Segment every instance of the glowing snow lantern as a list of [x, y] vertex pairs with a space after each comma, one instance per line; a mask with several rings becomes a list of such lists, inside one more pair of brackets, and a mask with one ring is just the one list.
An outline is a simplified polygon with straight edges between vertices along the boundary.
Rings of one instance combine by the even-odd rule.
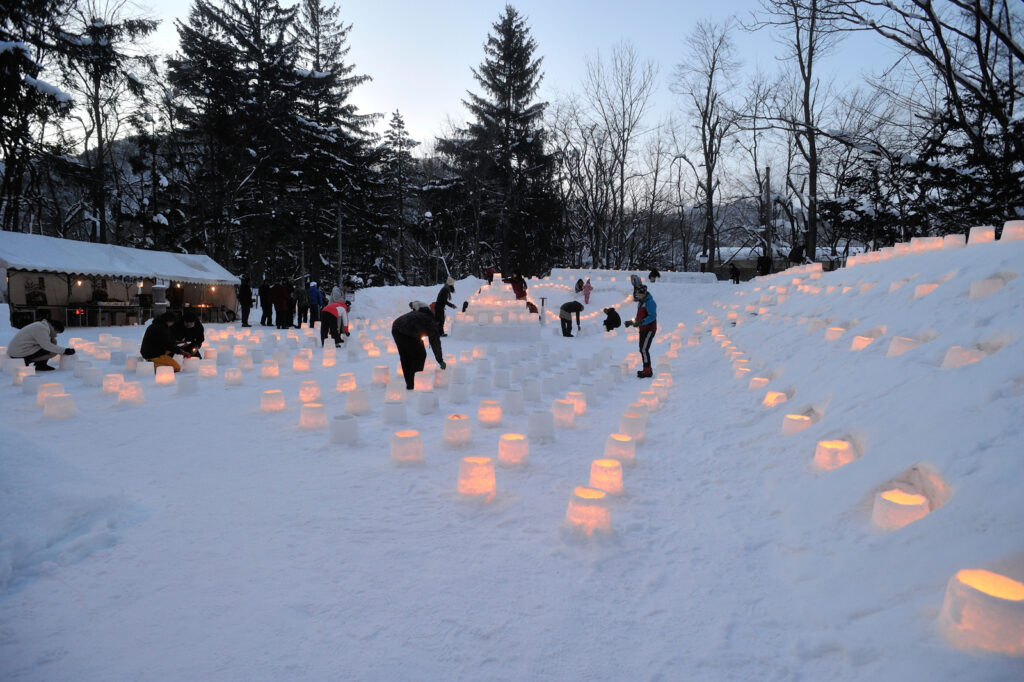
[[175, 375], [174, 368], [170, 366], [161, 366], [156, 368], [155, 383], [158, 385], [165, 386], [174, 385], [175, 381]]
[[993, 242], [995, 241], [995, 230], [993, 226], [975, 226], [970, 229], [968, 241], [969, 245], [974, 245]]
[[784, 403], [788, 400], [788, 396], [786, 393], [777, 391], [768, 391], [765, 395], [762, 404], [766, 407], [774, 407], [780, 404]]
[[587, 535], [592, 535], [595, 531], [606, 532], [611, 532], [611, 515], [608, 507], [607, 492], [588, 487], [576, 487], [567, 509], [566, 518], [568, 523], [582, 531]]
[[601, 490], [611, 495], [619, 494], [623, 491], [622, 472], [622, 464], [619, 460], [611, 458], [594, 459], [591, 465], [589, 487]]
[[467, 445], [471, 442], [472, 438], [471, 424], [467, 415], [455, 413], [457, 414], [451, 414], [445, 419], [443, 430], [443, 440], [448, 445], [457, 447]]
[[279, 366], [277, 361], [272, 359], [266, 359], [261, 366], [261, 378], [277, 378], [279, 375]]
[[826, 330], [825, 337], [825, 341], [834, 341], [839, 339], [847, 330], [843, 327], [839, 326], [830, 327]]
[[930, 505], [927, 497], [921, 494], [911, 493], [896, 488], [885, 491], [881, 491], [876, 495], [872, 511], [872, 523], [877, 528], [890, 531], [899, 529], [927, 515], [930, 511]]
[[669, 395], [669, 386], [663, 381], [659, 379], [651, 384], [651, 389], [657, 397], [659, 404], [667, 402]]
[[117, 373], [107, 374], [103, 377], [102, 384], [102, 392], [106, 394], [116, 394], [119, 392], [121, 384], [124, 383], [124, 378], [123, 374]]
[[669, 388], [673, 387], [674, 383], [673, 375], [668, 371], [664, 371], [657, 374], [657, 380], [662, 382]]
[[299, 400], [303, 403], [311, 403], [319, 401], [321, 395], [321, 391], [317, 381], [313, 380], [307, 380], [301, 382], [299, 390]]
[[493, 459], [489, 457], [474, 457], [464, 457], [460, 463], [458, 479], [458, 492], [462, 495], [477, 498], [483, 501], [489, 501], [494, 498], [496, 487], [495, 472]]
[[1004, 575], [981, 569], [964, 569], [957, 572], [948, 582], [939, 622], [941, 630], [952, 645], [963, 649], [975, 649], [1015, 656], [1024, 656], [1024, 583]]
[[477, 419], [481, 426], [488, 427], [499, 427], [502, 422], [502, 407], [500, 402], [495, 400], [481, 400], [478, 407]]
[[647, 420], [646, 415], [638, 411], [629, 411], [620, 416], [619, 433], [630, 436], [634, 441], [641, 442], [644, 440]]
[[404, 465], [422, 463], [424, 459], [424, 450], [421, 436], [418, 430], [399, 430], [392, 435], [390, 445], [390, 458], [392, 462]]
[[529, 455], [529, 444], [525, 435], [517, 433], [506, 433], [501, 436], [498, 447], [498, 461], [501, 466], [506, 467], [511, 467], [524, 466], [528, 463]]
[[350, 373], [342, 373], [338, 375], [336, 382], [336, 392], [346, 392], [354, 390], [357, 388], [357, 383], [354, 374]]
[[623, 433], [613, 433], [608, 436], [605, 444], [604, 457], [608, 459], [613, 459], [630, 466], [635, 464], [635, 440], [630, 436]]
[[909, 337], [899, 336], [894, 336], [890, 344], [886, 354], [887, 357], [896, 357], [916, 348], [922, 344], [921, 340]]
[[875, 339], [875, 337], [860, 335], [855, 335], [851, 344], [850, 351], [861, 351], [872, 343]]
[[384, 365], [378, 365], [373, 367], [371, 377], [371, 383], [375, 386], [386, 386], [390, 377], [390, 373], [388, 367]]
[[569, 401], [573, 404], [574, 412], [577, 416], [585, 414], [587, 406], [586, 397], [583, 392], [573, 391], [567, 393], [565, 399]]
[[818, 442], [814, 455], [814, 465], [823, 470], [833, 470], [846, 465], [857, 458], [850, 442], [843, 440], [823, 440]]
[[404, 379], [397, 376], [388, 381], [385, 388], [385, 399], [390, 401], [399, 402], [405, 402], [407, 398], [407, 391]]
[[239, 344], [235, 344], [232, 349], [233, 354], [236, 359], [242, 356], [247, 354], [247, 349], [245, 345]]
[[61, 392], [47, 395], [44, 399], [43, 410], [44, 417], [52, 419], [63, 419], [73, 417], [78, 413], [72, 396], [66, 393]]
[[138, 360], [135, 369], [136, 376], [143, 377], [155, 376], [155, 367], [153, 362], [150, 361]]
[[552, 404], [552, 413], [555, 425], [562, 428], [574, 428], [575, 408], [574, 403], [568, 400], [560, 399], [556, 399]]
[[661, 408], [660, 402], [656, 393], [652, 390], [639, 392], [638, 403], [649, 412], [655, 412]]
[[285, 411], [285, 398], [283, 393], [280, 389], [264, 390], [261, 399], [261, 409], [265, 412]]
[[813, 420], [809, 415], [803, 414], [787, 414], [784, 419], [781, 430], [782, 435], [786, 436], [795, 434], [811, 426]]
[[308, 372], [310, 369], [310, 359], [302, 354], [297, 354], [293, 356], [292, 363], [292, 370], [296, 372]]
[[1024, 240], [1024, 220], [1011, 220], [1004, 223], [1003, 229], [1000, 241], [1009, 241]]
[[751, 378], [747, 388], [750, 390], [755, 390], [763, 387], [767, 385], [771, 380], [767, 377], [756, 376]]
[[332, 352], [328, 354], [325, 350], [321, 363], [322, 367], [326, 368], [330, 368], [336, 366], [336, 354]]
[[218, 373], [216, 361], [208, 358], [200, 361], [198, 376], [201, 378], [209, 378], [216, 377]]
[[43, 407], [47, 396], [60, 394], [65, 392], [63, 385], [60, 383], [43, 383], [38, 386], [36, 392], [36, 403], [37, 407]]
[[308, 402], [301, 405], [300, 420], [300, 427], [304, 429], [326, 429], [328, 425], [326, 410], [324, 404], [313, 402]]
[[915, 299], [919, 299], [933, 292], [940, 285], [937, 283], [926, 283], [915, 286], [913, 297]]
[[237, 368], [228, 368], [225, 372], [224, 377], [226, 386], [239, 386], [243, 384], [243, 378], [242, 369], [235, 367]]
[[[435, 386], [435, 372], [432, 370], [427, 370], [416, 374], [414, 378], [414, 390], [419, 391], [425, 391], [432, 390]], [[442, 372], [436, 372], [439, 374]]]
[[941, 366], [944, 369], [949, 369], [958, 368], [979, 362], [985, 357], [985, 352], [978, 348], [954, 345], [948, 349]]
[[140, 405], [145, 403], [145, 397], [141, 383], [137, 382], [123, 382], [120, 386], [118, 393], [118, 405]]

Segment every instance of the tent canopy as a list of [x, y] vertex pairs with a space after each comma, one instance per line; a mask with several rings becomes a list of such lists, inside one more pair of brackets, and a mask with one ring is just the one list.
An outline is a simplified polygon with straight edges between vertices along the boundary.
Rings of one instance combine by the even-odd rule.
[[0, 269], [14, 269], [83, 275], [118, 276], [162, 279], [170, 281], [209, 284], [236, 285], [240, 283], [239, 279], [206, 255], [194, 255], [155, 251], [14, 232], [0, 231]]

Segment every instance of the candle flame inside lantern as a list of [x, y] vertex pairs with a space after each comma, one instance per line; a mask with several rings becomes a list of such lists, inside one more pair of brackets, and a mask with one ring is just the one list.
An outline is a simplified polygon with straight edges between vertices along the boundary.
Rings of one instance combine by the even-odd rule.
[[116, 373], [114, 374], [106, 374], [103, 379], [102, 384], [102, 392], [108, 394], [113, 394], [118, 393], [121, 385], [124, 381], [123, 374]]
[[589, 487], [604, 491], [609, 494], [619, 494], [623, 491], [622, 472], [622, 463], [616, 459], [607, 458], [605, 459], [595, 459], [591, 466]]
[[336, 390], [339, 392], [346, 392], [354, 390], [357, 388], [357, 383], [353, 373], [343, 373], [338, 375], [336, 383]]
[[587, 406], [586, 403], [586, 398], [584, 393], [575, 391], [567, 393], [566, 398], [565, 399], [573, 403], [575, 415], [579, 416], [585, 414]]
[[574, 488], [573, 496], [569, 503], [566, 514], [566, 520], [573, 526], [579, 529], [589, 536], [596, 531], [607, 532], [611, 531], [611, 518], [610, 511], [607, 506], [607, 492], [583, 486]]
[[326, 410], [323, 404], [314, 402], [307, 402], [302, 405], [300, 416], [300, 427], [307, 429], [326, 429], [328, 424]]
[[1024, 656], [1024, 583], [1004, 575], [981, 569], [964, 569], [957, 572], [948, 583], [940, 619], [940, 626], [949, 642], [955, 646], [966, 649], [976, 649], [1014, 656]]
[[282, 391], [278, 389], [273, 389], [264, 391], [261, 398], [261, 407], [263, 412], [283, 411], [285, 408], [285, 399]]
[[763, 387], [767, 385], [771, 380], [767, 377], [756, 376], [751, 378], [747, 388], [750, 390], [755, 390]]
[[169, 366], [160, 366], [162, 367], [157, 367], [155, 377], [155, 383], [158, 385], [173, 385], [175, 382], [175, 377], [174, 368]]
[[773, 407], [788, 401], [788, 396], [785, 392], [769, 391], [765, 395], [762, 404], [767, 407]]
[[301, 354], [293, 355], [292, 366], [292, 370], [298, 372], [307, 372], [310, 368], [310, 362], [309, 358]]
[[261, 366], [261, 377], [266, 378], [277, 378], [279, 375], [279, 367], [276, 360], [268, 359], [263, 362]]
[[481, 425], [491, 427], [495, 427], [500, 426], [502, 419], [502, 409], [500, 401], [490, 400], [482, 400], [479, 405], [478, 410], [478, 420]]
[[896, 530], [922, 518], [930, 512], [930, 506], [928, 498], [923, 495], [908, 492], [898, 489], [890, 489], [879, 493], [876, 497], [872, 511], [872, 523], [879, 529], [891, 531]]
[[807, 428], [812, 425], [812, 420], [810, 416], [803, 414], [787, 414], [784, 419], [782, 427], [782, 435], [792, 435]]
[[833, 470], [842, 467], [856, 459], [856, 455], [850, 443], [844, 440], [823, 440], [818, 442], [814, 457], [814, 462], [817, 467], [824, 470]]
[[502, 435], [499, 441], [498, 452], [498, 458], [499, 464], [506, 467], [517, 466], [523, 466], [528, 462], [529, 452], [529, 446], [527, 438], [524, 434], [514, 433], [507, 433]]
[[460, 463], [458, 485], [458, 492], [463, 495], [477, 497], [489, 502], [495, 495], [496, 484], [493, 460], [489, 457], [464, 457]]
[[310, 403], [318, 401], [322, 395], [318, 383], [314, 380], [308, 380], [301, 382], [299, 390], [299, 398], [302, 403]]
[[467, 415], [463, 414], [451, 414], [446, 418], [443, 429], [444, 432], [443, 437], [445, 442], [450, 445], [459, 446], [468, 444], [471, 440], [471, 427]]
[[392, 461], [399, 464], [409, 464], [422, 462], [424, 458], [422, 439], [418, 430], [398, 430], [393, 434], [391, 439], [390, 456]]

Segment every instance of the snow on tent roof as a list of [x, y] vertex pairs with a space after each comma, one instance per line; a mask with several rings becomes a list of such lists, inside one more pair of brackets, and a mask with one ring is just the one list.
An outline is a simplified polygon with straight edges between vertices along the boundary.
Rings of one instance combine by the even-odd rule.
[[0, 231], [0, 268], [89, 275], [128, 276], [187, 282], [235, 285], [239, 283], [239, 279], [207, 256], [155, 251], [14, 232]]

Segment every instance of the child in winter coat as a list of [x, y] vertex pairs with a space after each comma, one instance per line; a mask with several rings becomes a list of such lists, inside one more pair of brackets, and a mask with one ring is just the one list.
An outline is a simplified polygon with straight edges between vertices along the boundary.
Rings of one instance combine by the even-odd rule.
[[650, 347], [657, 330], [657, 312], [656, 303], [646, 287], [640, 281], [634, 274], [633, 279], [634, 288], [633, 299], [639, 303], [635, 320], [628, 320], [624, 323], [625, 327], [637, 327], [639, 331], [639, 348], [643, 365], [643, 369], [637, 372], [638, 378], [651, 378], [653, 374], [650, 352]]
[[607, 333], [620, 327], [622, 323], [619, 315], [615, 309], [611, 307], [602, 310], [606, 314], [606, 318], [603, 323], [603, 324]]
[[589, 306], [589, 299], [592, 292], [594, 288], [591, 283], [590, 278], [587, 278], [582, 288], [582, 292], [584, 296], [584, 304]]

